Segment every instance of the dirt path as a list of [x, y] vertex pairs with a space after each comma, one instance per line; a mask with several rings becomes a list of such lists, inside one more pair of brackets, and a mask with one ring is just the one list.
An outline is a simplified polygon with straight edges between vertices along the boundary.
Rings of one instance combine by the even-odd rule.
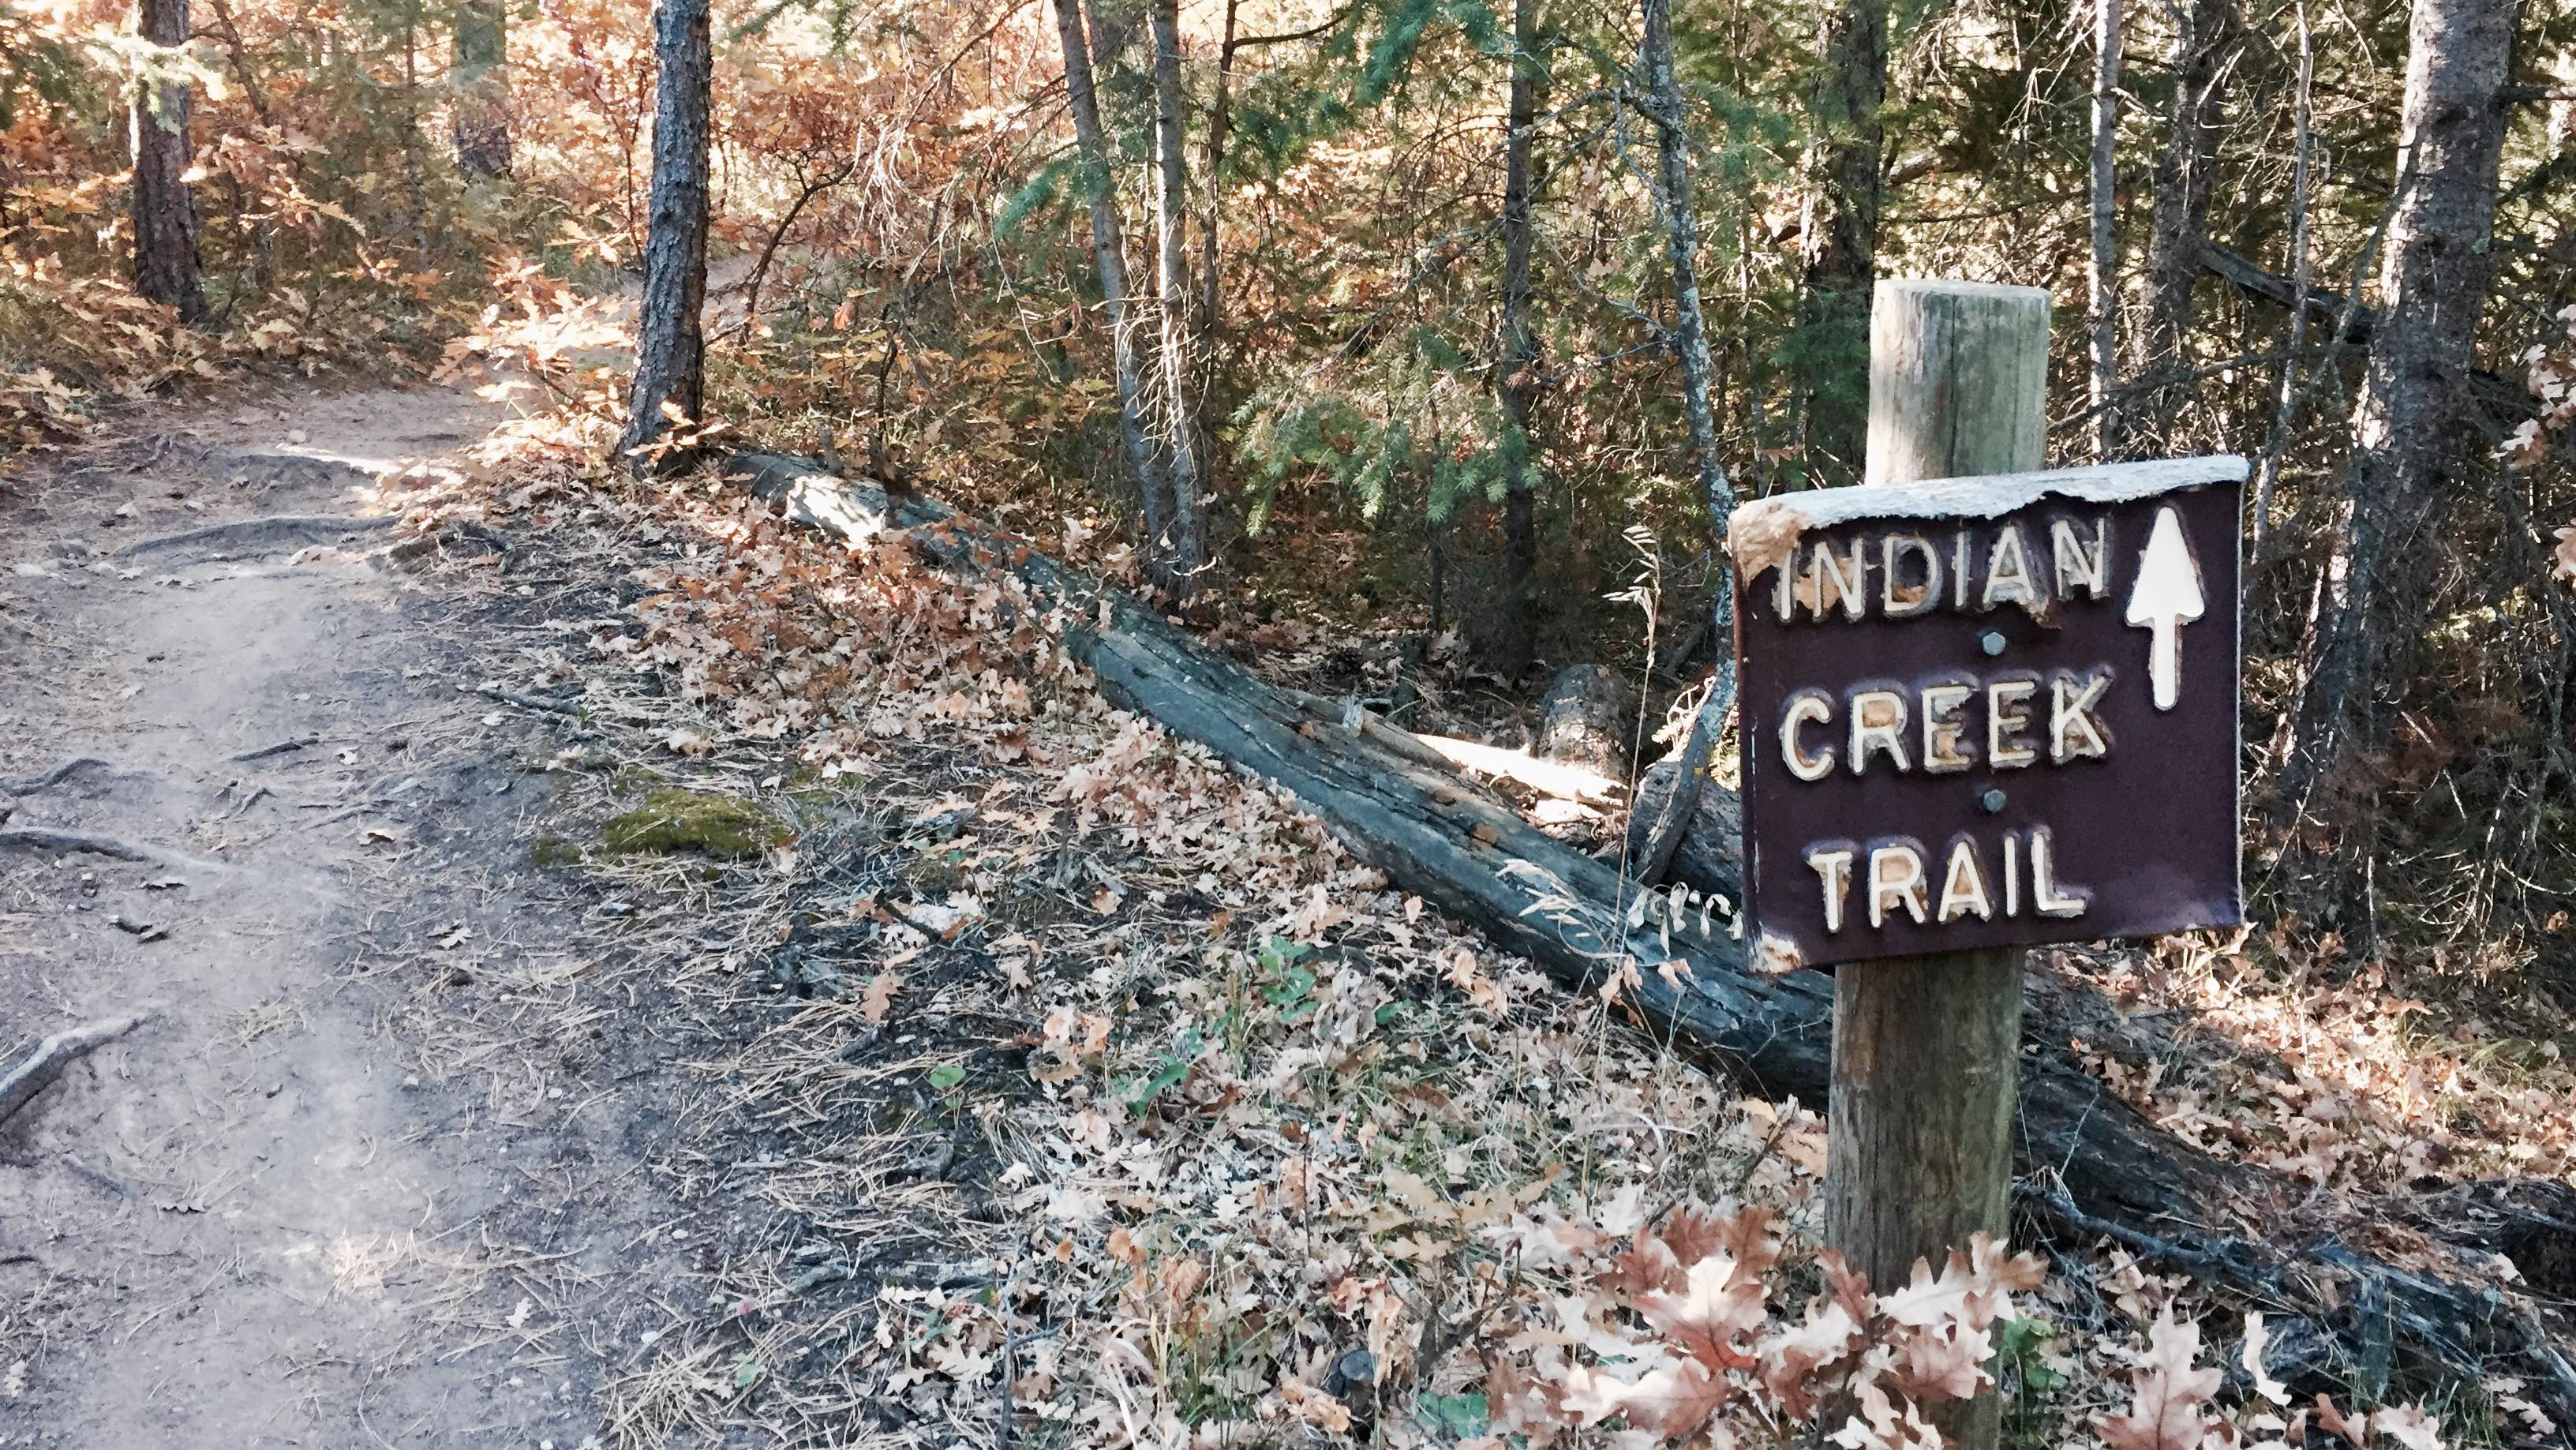
[[[93, 1055], [0, 1130], [0, 1443], [87, 1446], [576, 1446], [603, 1442], [602, 1385], [651, 1341], [685, 1265], [687, 1224], [653, 1169], [665, 1129], [651, 1069], [669, 1053], [603, 1025], [608, 1005], [569, 938], [586, 912], [582, 883], [531, 871], [521, 828], [551, 789], [523, 710], [473, 694], [474, 606], [387, 559], [392, 531], [307, 521], [126, 552], [138, 542], [241, 519], [383, 513], [373, 478], [386, 466], [459, 449], [494, 419], [465, 395], [420, 389], [222, 407], [29, 476], [0, 500], [0, 812], [0, 1051], [71, 1024], [156, 1003], [150, 1023]], [[29, 839], [27, 827], [92, 834], [138, 846], [138, 862]]]

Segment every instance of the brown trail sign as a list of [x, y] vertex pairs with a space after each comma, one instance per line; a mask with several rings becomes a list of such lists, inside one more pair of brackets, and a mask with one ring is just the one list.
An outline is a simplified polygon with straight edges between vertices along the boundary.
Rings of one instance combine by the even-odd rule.
[[2238, 922], [2238, 518], [2244, 459], [2213, 457], [1807, 492], [1745, 505], [1735, 518], [1748, 910], [1770, 962], [1810, 966], [1985, 947], [2138, 936]]
[[[1867, 485], [1772, 498], [1734, 511], [1728, 541], [1736, 572], [1747, 906], [1761, 962], [1775, 969], [1836, 964], [1825, 1209], [1827, 1242], [1876, 1287], [1890, 1290], [1984, 1236], [2006, 1237], [2026, 945], [2236, 923], [2241, 917], [2237, 841], [2237, 524], [2243, 460], [2216, 457], [2043, 473], [2049, 296], [2036, 288], [1888, 279], [1873, 289]], [[1998, 1442], [2001, 1406], [1991, 1393], [1931, 1407], [1946, 1442], [1980, 1450]]]

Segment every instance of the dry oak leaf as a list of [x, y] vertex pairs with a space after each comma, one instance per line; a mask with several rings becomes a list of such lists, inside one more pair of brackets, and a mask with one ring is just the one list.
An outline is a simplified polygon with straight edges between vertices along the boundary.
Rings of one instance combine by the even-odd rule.
[[2177, 1323], [2168, 1307], [2151, 1326], [2148, 1349], [2134, 1361], [2130, 1376], [2133, 1389], [2132, 1406], [2127, 1414], [2095, 1417], [2095, 1429], [2110, 1450], [2199, 1450], [2210, 1441], [2213, 1427], [2207, 1410], [2224, 1377], [2217, 1368], [2197, 1369], [2193, 1363], [2201, 1342], [2197, 1325]]
[[1569, 1371], [1566, 1409], [1580, 1411], [1594, 1424], [1616, 1412], [1630, 1427], [1647, 1430], [1672, 1441], [1684, 1441], [1706, 1429], [1709, 1450], [1731, 1450], [1737, 1441], [1727, 1426], [1709, 1422], [1734, 1394], [1733, 1382], [1695, 1359], [1650, 1371], [1631, 1384], [1580, 1366]]
[[1762, 1383], [1795, 1421], [1804, 1422], [1814, 1416], [1821, 1396], [1811, 1379], [1820, 1371], [1832, 1368], [1869, 1343], [1866, 1332], [1841, 1300], [1819, 1300], [1808, 1303], [1803, 1325], [1779, 1333], [1764, 1341], [1759, 1350]]
[[1766, 1321], [1764, 1284], [1758, 1279], [1741, 1276], [1735, 1259], [1720, 1252], [1701, 1259], [1688, 1267], [1682, 1292], [1656, 1291], [1640, 1296], [1637, 1306], [1644, 1317], [1696, 1360], [1713, 1370], [1753, 1365], [1756, 1361], [1737, 1341], [1761, 1328]]
[[883, 1023], [889, 1013], [893, 998], [902, 982], [894, 972], [881, 972], [871, 978], [864, 991], [861, 1004], [862, 1018], [871, 1025]]
[[1993, 1385], [1983, 1368], [1994, 1350], [1986, 1331], [1954, 1323], [1941, 1329], [1922, 1331], [1907, 1337], [1897, 1357], [1898, 1387], [1917, 1402], [1971, 1399]]

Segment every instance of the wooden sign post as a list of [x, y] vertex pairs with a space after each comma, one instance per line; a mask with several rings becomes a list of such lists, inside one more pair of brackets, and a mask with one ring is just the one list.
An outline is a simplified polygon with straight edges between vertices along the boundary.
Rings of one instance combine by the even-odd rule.
[[[1761, 955], [1775, 968], [1837, 964], [1826, 1204], [1826, 1238], [1882, 1292], [1903, 1286], [1918, 1257], [1938, 1268], [1979, 1231], [2006, 1238], [2025, 952], [2034, 943], [2143, 935], [2242, 920], [2237, 851], [2237, 504], [2246, 467], [2240, 458], [2187, 459], [2042, 473], [2049, 296], [2040, 289], [1889, 280], [1874, 295], [1867, 484], [1781, 496], [1738, 509], [1728, 539], [1736, 563], [1748, 901]], [[1945, 1437], [1974, 1448], [1996, 1443], [2001, 1405], [1991, 1395], [1939, 1415]]]

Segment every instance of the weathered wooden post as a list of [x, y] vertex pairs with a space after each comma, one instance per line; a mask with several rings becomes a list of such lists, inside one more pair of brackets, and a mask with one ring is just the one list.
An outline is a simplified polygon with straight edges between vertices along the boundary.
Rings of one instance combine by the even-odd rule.
[[[1862, 961], [1837, 969], [1826, 1191], [1826, 1239], [1882, 1293], [1902, 1286], [1918, 1257], [1938, 1268], [1979, 1231], [2007, 1237], [2025, 949], [2011, 946], [1945, 953], [1910, 962]], [[2044, 462], [2050, 299], [2042, 289], [1904, 280], [1878, 282], [1873, 298], [1866, 484], [1875, 485], [2036, 470]], [[1997, 1443], [2001, 1401], [1991, 1394], [1938, 1418], [1947, 1439], [1972, 1450]]]
[[[2036, 943], [2144, 935], [2242, 920], [2237, 847], [2237, 514], [2243, 459], [2186, 459], [2042, 472], [2049, 296], [2036, 288], [1888, 280], [1875, 288], [1866, 486], [1780, 496], [1738, 509], [1729, 531], [1737, 572], [1748, 900], [1763, 960], [1778, 968], [1837, 964], [1825, 1222], [1828, 1241], [1882, 1292], [1903, 1286], [1918, 1258], [1936, 1269], [1980, 1232], [2006, 1238], [2025, 954]], [[1997, 1441], [2001, 1402], [1991, 1395], [1937, 1411], [1945, 1439], [1978, 1450]]]

